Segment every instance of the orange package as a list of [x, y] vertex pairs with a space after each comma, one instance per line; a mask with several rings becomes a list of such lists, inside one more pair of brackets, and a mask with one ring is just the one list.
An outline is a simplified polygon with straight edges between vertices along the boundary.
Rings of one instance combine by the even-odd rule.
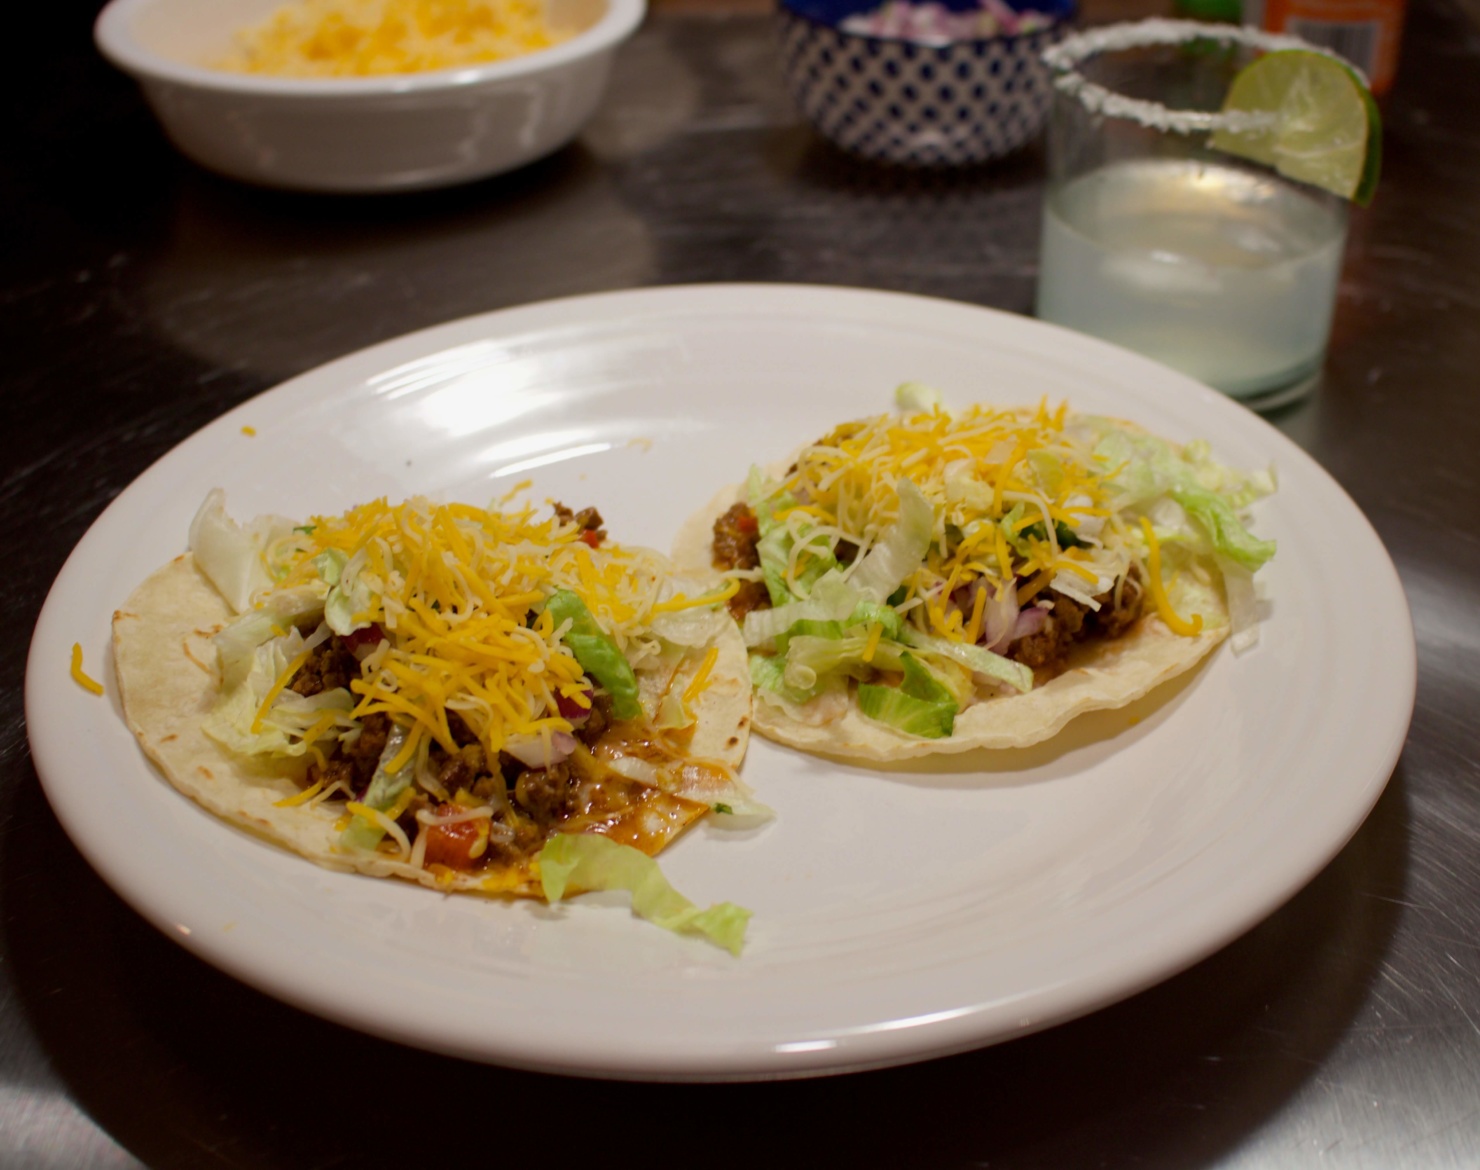
[[1340, 54], [1367, 74], [1372, 92], [1379, 96], [1388, 91], [1396, 71], [1404, 13], [1404, 0], [1261, 0], [1245, 0], [1242, 22], [1275, 32], [1287, 32]]

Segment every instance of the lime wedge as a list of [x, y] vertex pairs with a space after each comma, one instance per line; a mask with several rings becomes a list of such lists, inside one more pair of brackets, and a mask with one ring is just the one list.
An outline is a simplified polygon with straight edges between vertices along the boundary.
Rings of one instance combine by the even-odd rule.
[[1266, 126], [1244, 131], [1216, 130], [1209, 143], [1216, 149], [1271, 166], [1287, 178], [1314, 185], [1365, 206], [1371, 200], [1380, 169], [1381, 119], [1368, 88], [1351, 68], [1325, 54], [1295, 48], [1267, 53], [1236, 74], [1222, 110], [1271, 115]]

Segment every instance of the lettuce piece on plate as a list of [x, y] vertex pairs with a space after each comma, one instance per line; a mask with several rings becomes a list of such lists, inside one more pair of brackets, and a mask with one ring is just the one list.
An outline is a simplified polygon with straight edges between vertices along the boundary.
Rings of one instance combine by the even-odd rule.
[[570, 888], [586, 891], [625, 890], [631, 892], [633, 913], [671, 932], [700, 934], [738, 957], [752, 912], [731, 903], [719, 903], [702, 910], [677, 891], [663, 875], [657, 863], [640, 850], [599, 835], [565, 833], [549, 839], [538, 854], [541, 883], [547, 901], [559, 902]]

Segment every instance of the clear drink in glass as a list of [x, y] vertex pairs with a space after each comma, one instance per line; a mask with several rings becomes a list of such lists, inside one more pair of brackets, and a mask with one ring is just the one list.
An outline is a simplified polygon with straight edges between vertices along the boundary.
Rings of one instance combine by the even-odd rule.
[[1238, 116], [1217, 113], [1232, 77], [1259, 47], [1286, 47], [1289, 39], [1231, 26], [1149, 21], [1080, 33], [1048, 57], [1061, 80], [1050, 128], [1050, 175], [1045, 201], [1037, 307], [1039, 317], [1136, 349], [1252, 405], [1271, 406], [1304, 394], [1316, 381], [1329, 336], [1346, 230], [1346, 201], [1208, 147], [1209, 133]]

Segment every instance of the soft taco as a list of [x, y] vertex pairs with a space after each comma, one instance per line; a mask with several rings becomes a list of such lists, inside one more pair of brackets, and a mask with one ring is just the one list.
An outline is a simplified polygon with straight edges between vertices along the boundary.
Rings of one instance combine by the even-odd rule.
[[1255, 640], [1258, 608], [1252, 576], [1274, 553], [1274, 543], [1253, 537], [1242, 518], [1249, 504], [1275, 487], [1269, 471], [1246, 475], [1217, 464], [1203, 441], [1180, 447], [1118, 420], [1070, 414], [1068, 408], [943, 410], [936, 392], [909, 383], [897, 393], [903, 412], [844, 423], [769, 472], [754, 468], [747, 483], [728, 488], [687, 522], [674, 547], [679, 564], [720, 571], [739, 585], [729, 604], [749, 648], [756, 731], [785, 744], [835, 756], [884, 761], [978, 748], [1024, 747], [1052, 736], [1078, 714], [1127, 704], [1195, 665], [1231, 632], [1240, 651]]
[[735, 950], [744, 934], [746, 913], [726, 903], [700, 912], [667, 886], [649, 859], [699, 818], [765, 815], [736, 776], [748, 739], [751, 700], [744, 644], [711, 584], [683, 579], [660, 553], [610, 543], [595, 510], [501, 511], [415, 499], [393, 506], [383, 500], [301, 524], [269, 515], [242, 527], [227, 516], [220, 491], [210, 495], [190, 528], [190, 550], [149, 577], [113, 617], [116, 671], [126, 718], [145, 750], [175, 786], [215, 814], [330, 868], [403, 878], [441, 890], [558, 898], [569, 889], [630, 888], [637, 911], [673, 929], [699, 930]]

